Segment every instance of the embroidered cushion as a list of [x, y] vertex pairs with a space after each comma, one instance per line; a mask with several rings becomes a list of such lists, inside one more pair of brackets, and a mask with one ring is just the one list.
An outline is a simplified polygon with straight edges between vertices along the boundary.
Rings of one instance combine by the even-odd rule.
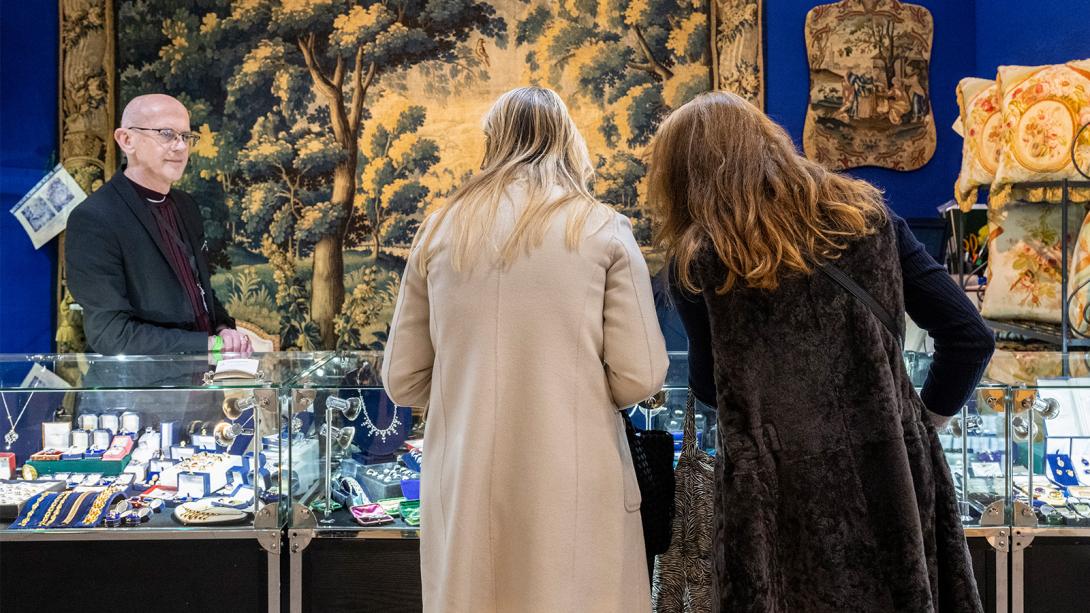
[[[1072, 164], [1071, 153], [1076, 134], [1081, 126], [1090, 123], [1090, 59], [1057, 65], [1032, 67], [1016, 66], [1001, 66], [998, 75], [999, 98], [1003, 119], [1003, 139], [990, 201], [993, 206], [1002, 206], [1013, 200], [1056, 202], [1061, 196], [1058, 188], [1011, 191], [1012, 184], [1037, 181], [1084, 180]], [[1090, 170], [1090, 129], [1082, 132], [1076, 147], [1076, 160], [1084, 171]], [[1088, 190], [1076, 189], [1071, 193], [1071, 200], [1078, 203], [1090, 200]]]
[[956, 183], [955, 198], [963, 211], [968, 211], [976, 201], [979, 186], [992, 184], [997, 170], [1003, 134], [1003, 119], [997, 95], [996, 81], [976, 78], [965, 78], [960, 81], [957, 88], [957, 97], [960, 113], [958, 124], [954, 127], [963, 137], [962, 167]]
[[[989, 265], [988, 282], [982, 306], [982, 315], [986, 318], [1002, 320], [1027, 320], [1051, 323], [1061, 323], [1061, 236], [1062, 206], [1054, 204], [1025, 204], [1023, 205], [989, 210]], [[1083, 214], [1081, 205], [1068, 208], [1068, 246], [1073, 250]]]

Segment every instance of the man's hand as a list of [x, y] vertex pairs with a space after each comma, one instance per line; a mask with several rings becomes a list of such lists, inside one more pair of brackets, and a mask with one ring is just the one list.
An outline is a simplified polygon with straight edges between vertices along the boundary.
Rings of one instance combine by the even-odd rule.
[[[221, 350], [226, 353], [239, 353], [248, 356], [252, 353], [252, 348], [250, 340], [248, 336], [234, 329], [224, 327], [218, 330], [218, 337], [223, 340], [223, 346]], [[211, 349], [216, 337], [209, 337], [209, 349]]]

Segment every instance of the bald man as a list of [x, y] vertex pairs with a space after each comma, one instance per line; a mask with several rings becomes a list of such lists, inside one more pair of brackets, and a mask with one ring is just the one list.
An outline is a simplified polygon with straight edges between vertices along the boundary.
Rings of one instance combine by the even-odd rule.
[[156, 93], [133, 98], [126, 107], [114, 137], [128, 164], [73, 211], [67, 225], [65, 261], [68, 287], [83, 310], [85, 335], [92, 350], [105, 354], [155, 355], [209, 351], [250, 352], [249, 339], [234, 329], [235, 324], [211, 289], [202, 220], [192, 196], [171, 187], [184, 173], [191, 148], [200, 138], [191, 131], [188, 111], [177, 99]]

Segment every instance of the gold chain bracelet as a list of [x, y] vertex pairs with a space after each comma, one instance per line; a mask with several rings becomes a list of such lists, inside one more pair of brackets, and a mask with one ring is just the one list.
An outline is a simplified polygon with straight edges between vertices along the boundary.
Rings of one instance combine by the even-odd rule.
[[26, 527], [30, 520], [32, 518], [38, 507], [46, 498], [49, 498], [49, 494], [43, 493], [38, 495], [37, 499], [31, 507], [30, 510], [19, 524], [20, 527]]
[[107, 487], [94, 501], [83, 523], [90, 527], [94, 527], [97, 523], [98, 519], [102, 514], [108, 502], [115, 493], [115, 487]]
[[93, 491], [88, 491], [80, 494], [80, 495], [76, 500], [70, 511], [60, 525], [66, 526], [70, 526], [87, 497], [94, 493]]
[[41, 522], [39, 522], [39, 527], [45, 528], [50, 526], [54, 522], [55, 522], [61, 511], [66, 500], [68, 499], [72, 492], [66, 491], [57, 496], [46, 512]]

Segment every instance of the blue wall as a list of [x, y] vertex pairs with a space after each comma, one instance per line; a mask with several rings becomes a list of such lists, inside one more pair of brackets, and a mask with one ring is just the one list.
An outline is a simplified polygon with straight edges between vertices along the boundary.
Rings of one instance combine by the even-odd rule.
[[[936, 153], [925, 166], [913, 172], [901, 172], [877, 168], [854, 168], [850, 173], [882, 187], [892, 208], [904, 217], [936, 217], [936, 207], [952, 198], [953, 186], [960, 163], [961, 138], [950, 129], [958, 114], [955, 93], [956, 84], [961, 78], [974, 74], [974, 2], [943, 0], [914, 0], [931, 11], [935, 27], [930, 70], [930, 83], [937, 136]], [[766, 52], [766, 110], [771, 117], [786, 128], [801, 148], [802, 134], [809, 95], [809, 68], [805, 50], [804, 25], [807, 12], [813, 7], [827, 2], [796, 0], [769, 0], [765, 2]]]
[[1012, 0], [981, 0], [977, 4], [975, 29], [976, 33], [975, 50], [976, 76], [993, 78], [999, 65], [1035, 65], [1061, 63], [1069, 60], [1090, 58], [1090, 0], [1036, 0], [1031, 3]]
[[30, 353], [51, 351], [54, 326], [54, 289], [56, 246], [54, 241], [35, 251], [29, 239], [9, 210], [55, 164], [57, 143], [58, 1], [44, 0], [33, 2], [0, 2], [0, 353]]

